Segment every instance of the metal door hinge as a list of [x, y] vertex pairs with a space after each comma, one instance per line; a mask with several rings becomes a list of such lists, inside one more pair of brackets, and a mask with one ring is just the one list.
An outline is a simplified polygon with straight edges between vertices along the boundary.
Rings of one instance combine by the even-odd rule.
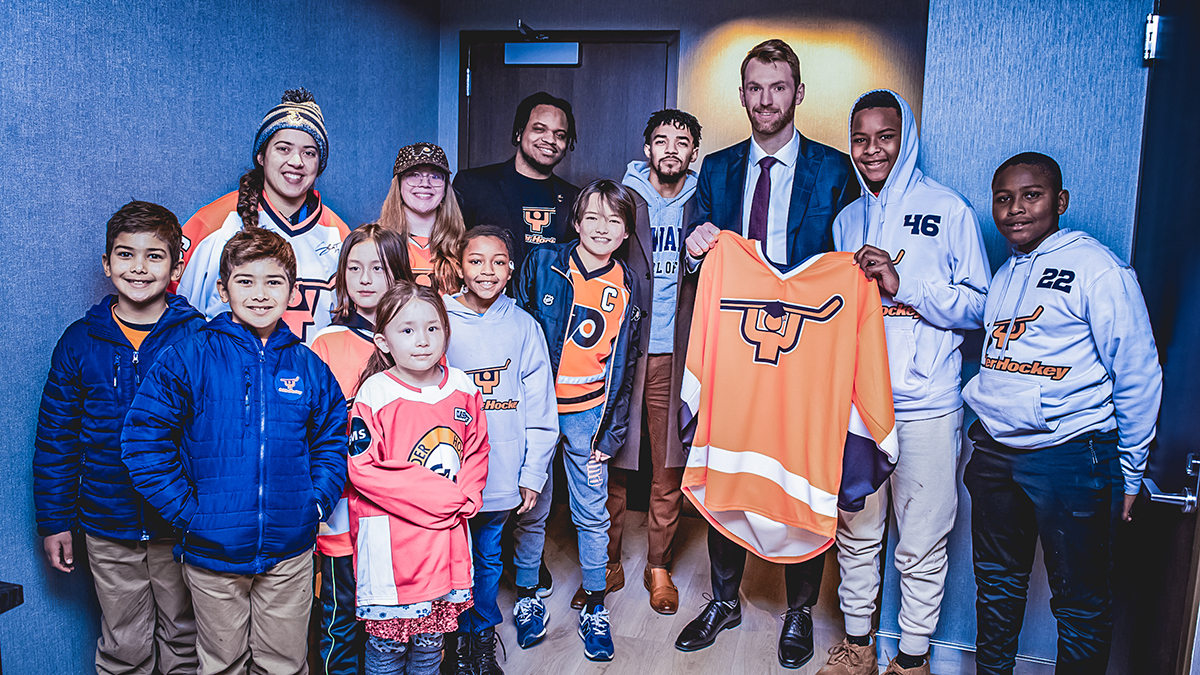
[[1158, 56], [1158, 46], [1160, 30], [1160, 15], [1151, 13], [1147, 15], [1145, 27], [1144, 61], [1154, 61]]

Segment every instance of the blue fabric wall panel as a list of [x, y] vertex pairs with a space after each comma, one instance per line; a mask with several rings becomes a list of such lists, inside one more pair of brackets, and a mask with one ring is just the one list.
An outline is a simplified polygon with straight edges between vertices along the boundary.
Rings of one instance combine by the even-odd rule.
[[[1059, 161], [1072, 199], [1061, 225], [1090, 233], [1128, 261], [1133, 239], [1147, 77], [1141, 58], [1143, 21], [1152, 3], [1143, 0], [1049, 1], [1034, 5], [1018, 0], [930, 0], [922, 127], [922, 168], [928, 175], [962, 192], [978, 212], [993, 270], [1006, 260], [1010, 250], [991, 219], [990, 181], [995, 168], [1011, 155], [1028, 150], [1043, 152]], [[973, 649], [975, 633], [975, 589], [972, 566], [969, 498], [960, 481], [959, 516], [949, 544], [949, 578], [935, 642]], [[1056, 625], [1049, 611], [1047, 578], [1039, 556], [1033, 572], [1020, 655], [1053, 662], [1056, 650]], [[899, 597], [893, 537], [888, 546], [880, 633], [897, 637]], [[978, 371], [978, 347], [965, 359], [964, 382]], [[962, 464], [970, 458], [970, 445], [964, 434]], [[934, 672], [952, 670], [935, 659]]]
[[0, 187], [8, 197], [0, 205], [0, 275], [0, 301], [7, 310], [0, 326], [0, 347], [9, 365], [0, 383], [0, 497], [8, 507], [0, 511], [0, 531], [5, 532], [0, 579], [24, 585], [26, 604], [0, 617], [0, 635], [5, 673], [88, 673], [98, 631], [97, 611], [85, 570], [66, 576], [48, 569], [34, 530], [30, 465], [37, 406], [53, 345], [64, 328], [111, 288], [99, 269], [107, 217], [132, 198], [161, 202], [184, 220], [207, 202], [235, 188], [239, 175], [251, 165], [251, 143], [262, 117], [285, 89], [303, 85], [313, 91], [324, 112], [330, 137], [330, 164], [316, 185], [327, 202], [352, 226], [376, 218], [389, 185], [395, 153], [403, 144], [437, 138], [438, 4], [355, 0], [122, 2], [62, 2], [18, 0], [0, 10], [0, 136], [4, 150]]

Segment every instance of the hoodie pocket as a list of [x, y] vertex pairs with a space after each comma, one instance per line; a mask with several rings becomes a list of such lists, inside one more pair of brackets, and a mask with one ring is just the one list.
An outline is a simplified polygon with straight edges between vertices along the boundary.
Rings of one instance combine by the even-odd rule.
[[972, 379], [963, 390], [963, 397], [980, 418], [989, 433], [997, 440], [1002, 440], [1052, 430], [1044, 418], [1040, 396], [1040, 386], [1034, 383], [993, 373], [982, 369], [978, 376]]
[[894, 394], [897, 398], [906, 399], [913, 397], [921, 383], [920, 376], [916, 371], [914, 357], [916, 352], [913, 322], [908, 317], [885, 319], [886, 333], [886, 342], [888, 354], [889, 370]]

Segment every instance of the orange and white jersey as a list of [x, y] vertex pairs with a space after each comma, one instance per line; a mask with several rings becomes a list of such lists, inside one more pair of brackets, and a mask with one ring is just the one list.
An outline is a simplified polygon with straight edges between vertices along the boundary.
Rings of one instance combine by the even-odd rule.
[[[359, 378], [375, 348], [372, 337], [373, 326], [356, 313], [347, 324], [334, 324], [320, 331], [310, 347], [330, 368], [338, 382], [344, 396], [352, 401], [357, 393]], [[331, 556], [348, 556], [353, 554], [348, 511], [348, 485], [329, 518], [319, 526], [317, 538], [317, 548], [320, 553]]]
[[[263, 195], [260, 201], [259, 226], [280, 234], [292, 246], [297, 262], [297, 280], [288, 308], [283, 317], [289, 328], [309, 346], [318, 332], [330, 324], [332, 308], [336, 305], [334, 283], [342, 241], [350, 231], [339, 217], [321, 203], [319, 195], [314, 189], [315, 205], [301, 222], [293, 225]], [[176, 291], [210, 319], [229, 310], [228, 304], [221, 301], [216, 287], [221, 253], [227, 242], [244, 227], [236, 208], [238, 193], [234, 190], [202, 208], [183, 225], [184, 270]]]
[[848, 252], [816, 255], [785, 274], [767, 262], [759, 243], [722, 230], [701, 267], [682, 390], [685, 437], [691, 434], [692, 445], [682, 482], [684, 492], [716, 529], [758, 555], [775, 562], [800, 562], [820, 554], [832, 544], [840, 507], [855, 511], [889, 474], [898, 454], [881, 301], [876, 283], [866, 280]]
[[560, 359], [555, 389], [559, 414], [586, 411], [603, 404], [605, 397], [605, 380], [608, 360], [612, 352], [630, 297], [625, 285], [623, 267], [612, 260], [606, 266], [589, 273], [585, 272], [576, 252], [571, 252], [569, 268], [573, 297], [572, 312]]
[[429, 238], [410, 235], [408, 243], [408, 252], [410, 265], [414, 279], [420, 286], [433, 287], [433, 272], [432, 253]]

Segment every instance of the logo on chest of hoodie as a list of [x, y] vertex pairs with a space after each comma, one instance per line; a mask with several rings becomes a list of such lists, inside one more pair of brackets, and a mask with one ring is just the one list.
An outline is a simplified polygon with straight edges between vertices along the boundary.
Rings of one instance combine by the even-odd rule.
[[[1040, 361], [1022, 362], [1007, 357], [1001, 358], [985, 357], [983, 367], [995, 370], [1044, 377], [1057, 381], [1062, 380], [1070, 370], [1071, 366], [1062, 366], [1046, 365]], [[997, 348], [1003, 349], [1011, 342], [1020, 340], [1027, 332], [1030, 325], [1036, 322], [1043, 312], [1045, 307], [1039, 305], [1030, 315], [994, 322], [986, 348], [990, 348], [994, 343]]]
[[[510, 358], [502, 366], [494, 367], [487, 367], [464, 372], [471, 376], [474, 383], [485, 397], [491, 396], [496, 388], [500, 385], [502, 376], [512, 363]], [[516, 400], [503, 401], [485, 398], [483, 410], [516, 410], [520, 402]]]

